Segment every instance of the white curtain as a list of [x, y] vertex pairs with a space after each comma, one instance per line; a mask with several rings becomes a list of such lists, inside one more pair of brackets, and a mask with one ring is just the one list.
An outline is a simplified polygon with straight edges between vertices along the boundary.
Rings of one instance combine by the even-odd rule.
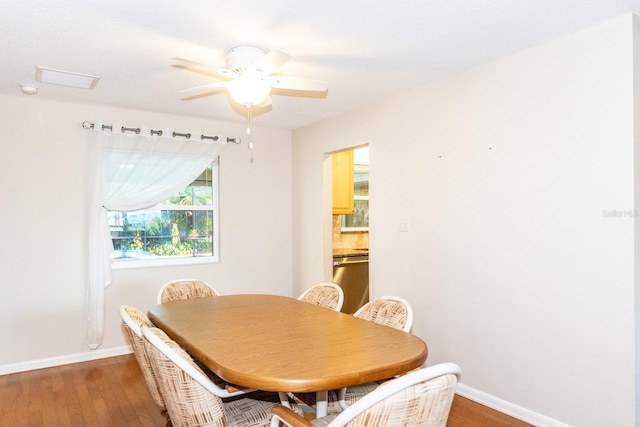
[[86, 295], [86, 324], [85, 337], [88, 347], [94, 350], [101, 345], [104, 331], [104, 301], [105, 289], [111, 282], [111, 264], [114, 252], [107, 214], [107, 210], [131, 211], [149, 208], [167, 199], [185, 187], [198, 177], [208, 165], [212, 163], [227, 145], [226, 138], [219, 138], [222, 142], [202, 142], [200, 133], [191, 132], [191, 138], [173, 137], [173, 130], [163, 129], [162, 136], [152, 135], [149, 129], [141, 128], [139, 134], [129, 131], [121, 132], [121, 124], [112, 124], [113, 131], [102, 131], [101, 123], [94, 123], [91, 145], [92, 178], [90, 200], [88, 283]]

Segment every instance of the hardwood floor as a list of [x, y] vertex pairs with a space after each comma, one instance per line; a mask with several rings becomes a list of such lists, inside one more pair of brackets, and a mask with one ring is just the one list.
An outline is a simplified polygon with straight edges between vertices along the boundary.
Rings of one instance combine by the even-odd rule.
[[[126, 355], [87, 362], [0, 376], [0, 426], [24, 427], [49, 426], [168, 426], [167, 419], [154, 403], [146, 389], [145, 384], [134, 356]], [[499, 427], [504, 426], [523, 427], [529, 425], [456, 395], [447, 427]]]
[[534, 427], [529, 424], [494, 410], [456, 394], [446, 427], [484, 427], [488, 426], [495, 427]]
[[128, 355], [51, 368], [0, 376], [0, 426], [166, 426], [166, 419], [151, 399], [134, 356]]

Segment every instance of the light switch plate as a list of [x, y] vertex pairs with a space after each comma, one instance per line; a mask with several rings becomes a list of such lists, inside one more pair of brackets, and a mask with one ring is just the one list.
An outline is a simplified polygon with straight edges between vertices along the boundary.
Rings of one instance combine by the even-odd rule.
[[409, 218], [405, 217], [401, 217], [399, 223], [399, 231], [404, 232], [408, 232], [410, 229], [410, 222]]

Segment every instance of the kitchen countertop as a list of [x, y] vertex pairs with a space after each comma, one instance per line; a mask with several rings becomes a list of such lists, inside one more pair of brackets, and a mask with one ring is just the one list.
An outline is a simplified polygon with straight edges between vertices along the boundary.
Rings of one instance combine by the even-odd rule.
[[333, 258], [351, 257], [362, 256], [368, 256], [368, 248], [359, 248], [355, 249], [334, 249], [333, 254]]

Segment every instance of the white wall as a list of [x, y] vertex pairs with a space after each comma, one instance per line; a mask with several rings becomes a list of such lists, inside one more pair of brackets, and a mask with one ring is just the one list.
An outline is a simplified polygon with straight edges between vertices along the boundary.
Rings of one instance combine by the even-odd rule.
[[[640, 352], [640, 309], [640, 219], [638, 208], [640, 205], [640, 189], [637, 184], [635, 187], [635, 208], [634, 212], [635, 218], [635, 239], [634, 252], [635, 298], [635, 348], [636, 354], [635, 389], [636, 411], [636, 420], [640, 420], [640, 359], [638, 356]], [[640, 143], [640, 18], [634, 15], [633, 23], [634, 63], [634, 140], [636, 149], [634, 150], [635, 178], [634, 183], [640, 182]]]
[[[634, 426], [634, 212], [633, 71], [632, 16], [627, 16], [594, 28], [502, 59], [337, 117], [293, 131], [294, 293], [323, 278], [327, 260], [323, 253], [322, 161], [326, 152], [367, 142], [370, 146], [370, 275], [372, 296], [395, 294], [409, 299], [416, 312], [414, 332], [427, 342], [430, 353], [428, 362], [454, 361], [463, 369], [462, 392], [540, 425]], [[410, 232], [398, 232], [400, 218], [410, 218]]]
[[[199, 130], [206, 134], [244, 137], [245, 125], [147, 112], [45, 101], [36, 96], [0, 97], [0, 198], [3, 204], [0, 213], [0, 372], [66, 361], [73, 354], [80, 359], [92, 356], [84, 343], [83, 307], [86, 265], [86, 149], [91, 132], [81, 128], [82, 121], [101, 120], [106, 123], [120, 122], [128, 126], [168, 127], [178, 131]], [[132, 305], [144, 310], [154, 304], [159, 286], [174, 278], [197, 277], [210, 282], [221, 293], [269, 293], [291, 295], [291, 131], [255, 127], [254, 132], [254, 162], [250, 163], [248, 146], [230, 144], [221, 155], [220, 167], [221, 195], [221, 262], [216, 264], [114, 271], [114, 282], [106, 291], [106, 321], [104, 342], [97, 354], [120, 348], [126, 343], [121, 330], [118, 309], [121, 304]]]

